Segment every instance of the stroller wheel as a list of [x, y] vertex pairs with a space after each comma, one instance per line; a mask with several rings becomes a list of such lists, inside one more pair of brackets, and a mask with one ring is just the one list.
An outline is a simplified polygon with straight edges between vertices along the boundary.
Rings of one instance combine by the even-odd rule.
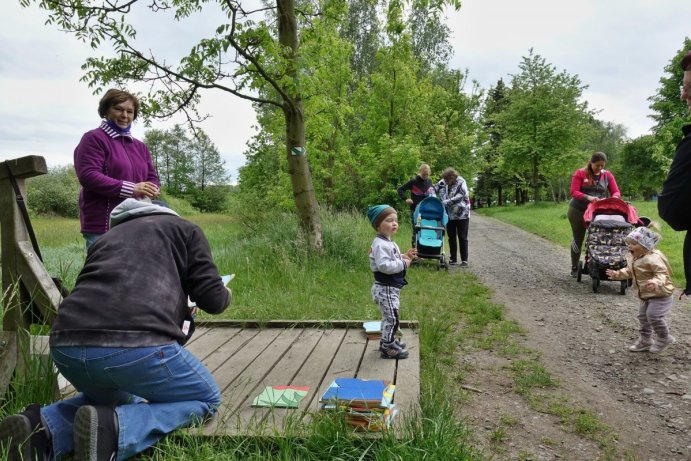
[[624, 295], [626, 294], [626, 290], [628, 286], [628, 281], [626, 280], [622, 280], [620, 286], [620, 295]]
[[580, 283], [582, 281], [583, 265], [583, 264], [580, 260], [578, 264], [577, 276], [576, 280]]
[[600, 284], [600, 282], [599, 278], [595, 277], [593, 277], [592, 280], [592, 288], [594, 293], [598, 293]]

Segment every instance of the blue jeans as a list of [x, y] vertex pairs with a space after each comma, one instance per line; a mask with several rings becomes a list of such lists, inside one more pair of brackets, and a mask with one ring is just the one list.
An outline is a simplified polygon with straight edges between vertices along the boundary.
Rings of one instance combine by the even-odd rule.
[[85, 240], [86, 250], [88, 251], [89, 249], [103, 234], [84, 233], [82, 234]]
[[54, 362], [62, 374], [80, 392], [76, 396], [56, 402], [41, 409], [42, 420], [49, 430], [52, 438], [53, 454], [57, 458], [73, 452], [73, 421], [77, 409], [83, 405], [112, 405], [117, 413], [119, 430], [117, 460], [127, 459], [151, 446], [168, 433], [176, 429], [190, 425], [214, 414], [220, 402], [220, 392], [212, 376], [197, 358], [177, 343], [159, 346], [134, 348], [114, 348], [73, 346], [51, 348], [51, 354]]

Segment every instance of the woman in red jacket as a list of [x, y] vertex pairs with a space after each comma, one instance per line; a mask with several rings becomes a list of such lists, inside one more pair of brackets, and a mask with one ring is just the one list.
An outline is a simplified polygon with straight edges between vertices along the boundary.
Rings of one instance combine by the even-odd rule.
[[611, 172], [604, 169], [607, 159], [605, 154], [601, 152], [594, 152], [584, 168], [576, 170], [573, 175], [570, 189], [572, 198], [569, 204], [567, 215], [572, 229], [573, 237], [571, 248], [571, 276], [576, 277], [578, 273], [578, 264], [586, 229], [583, 217], [585, 211], [589, 203], [606, 197], [608, 193], [612, 197], [620, 197], [620, 193], [614, 177]]

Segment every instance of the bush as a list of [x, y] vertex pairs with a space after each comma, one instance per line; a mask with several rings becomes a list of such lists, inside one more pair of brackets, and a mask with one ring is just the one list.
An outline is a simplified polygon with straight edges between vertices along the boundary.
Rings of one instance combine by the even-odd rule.
[[80, 186], [72, 165], [50, 168], [48, 174], [27, 179], [27, 201], [31, 212], [38, 215], [59, 216], [70, 218], [79, 218], [78, 198]]
[[204, 189], [195, 189], [191, 195], [190, 200], [191, 205], [203, 212], [212, 213], [219, 213], [227, 210], [227, 199], [229, 192], [229, 186], [208, 186]]

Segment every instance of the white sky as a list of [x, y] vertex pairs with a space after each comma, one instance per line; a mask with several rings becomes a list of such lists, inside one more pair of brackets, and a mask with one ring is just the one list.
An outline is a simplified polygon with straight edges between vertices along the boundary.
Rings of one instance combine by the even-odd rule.
[[[664, 67], [682, 45], [685, 36], [691, 36], [691, 0], [464, 0], [461, 10], [447, 15], [454, 49], [452, 68], [468, 69], [469, 80], [476, 80], [485, 89], [502, 77], [507, 83], [531, 48], [558, 69], [578, 76], [589, 88], [584, 94], [591, 107], [600, 110], [599, 119], [624, 124], [631, 138], [645, 134], [651, 126], [647, 98], [655, 93]], [[92, 95], [86, 83], [78, 82], [82, 74], [80, 66], [92, 52], [88, 46], [51, 26], [44, 25], [46, 14], [34, 5], [28, 9], [21, 8], [18, 0], [0, 0], [0, 89], [2, 96], [0, 107], [0, 160], [28, 155], [43, 155], [50, 167], [72, 163], [72, 153], [82, 134], [98, 125], [97, 105], [99, 97]], [[212, 91], [203, 99], [201, 111], [213, 116], [201, 126], [219, 149], [235, 182], [238, 168], [244, 163], [243, 151], [254, 131], [255, 117], [249, 102]], [[186, 51], [193, 40], [194, 31], [208, 22], [208, 16], [195, 18], [194, 24], [171, 27], [168, 21], [147, 21], [146, 27], [138, 27], [142, 40], [164, 39], [168, 48]], [[132, 132], [139, 138], [143, 137], [145, 126], [136, 122]], [[153, 128], [167, 128], [180, 119], [165, 124], [155, 124]]]

